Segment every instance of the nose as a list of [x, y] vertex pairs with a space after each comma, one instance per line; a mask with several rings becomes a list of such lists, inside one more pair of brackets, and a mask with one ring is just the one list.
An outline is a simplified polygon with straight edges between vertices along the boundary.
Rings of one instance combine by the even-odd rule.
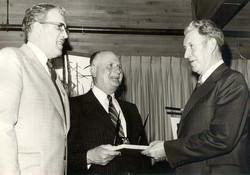
[[63, 31], [63, 35], [64, 39], [67, 39], [68, 37], [68, 33], [67, 29], [64, 29]]
[[187, 59], [190, 57], [191, 53], [190, 54], [190, 49], [187, 48], [185, 49], [184, 58]]
[[114, 72], [119, 74], [122, 73], [122, 68], [120, 66], [116, 66], [114, 69]]
[[66, 24], [62, 24], [64, 25], [60, 26], [60, 31], [64, 38], [65, 39], [69, 38], [68, 37], [68, 27], [67, 29]]

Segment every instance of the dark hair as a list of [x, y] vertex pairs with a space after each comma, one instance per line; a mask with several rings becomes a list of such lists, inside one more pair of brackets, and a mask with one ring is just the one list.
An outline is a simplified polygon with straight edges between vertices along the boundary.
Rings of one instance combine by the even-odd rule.
[[218, 46], [221, 48], [224, 44], [224, 35], [221, 29], [217, 27], [217, 25], [212, 21], [208, 19], [203, 19], [201, 20], [195, 20], [190, 23], [185, 29], [184, 31], [184, 35], [185, 35], [189, 32], [193, 30], [197, 30], [199, 33], [200, 34], [206, 36], [210, 38], [214, 38], [217, 42]]
[[25, 15], [22, 22], [22, 30], [24, 31], [25, 35], [25, 39], [27, 42], [28, 36], [28, 34], [31, 30], [31, 26], [34, 22], [38, 21], [42, 21], [46, 20], [48, 11], [55, 8], [59, 9], [60, 14], [65, 15], [65, 9], [63, 7], [59, 7], [55, 5], [51, 4], [44, 3], [40, 3], [35, 5], [30, 8], [29, 8], [25, 11]]

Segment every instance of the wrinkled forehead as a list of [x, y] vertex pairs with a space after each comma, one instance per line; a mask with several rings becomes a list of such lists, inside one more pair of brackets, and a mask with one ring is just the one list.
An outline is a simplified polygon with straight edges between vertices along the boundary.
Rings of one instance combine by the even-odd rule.
[[199, 30], [192, 30], [186, 33], [183, 41], [183, 45], [186, 46], [190, 44], [200, 43], [208, 39], [208, 37], [204, 35], [202, 35], [197, 31]]
[[66, 26], [66, 24], [64, 16], [61, 12], [59, 8], [54, 8], [48, 11], [46, 20], [51, 22], [62, 23]]
[[120, 58], [113, 53], [111, 52], [101, 52], [103, 53], [99, 53], [96, 57], [94, 61], [94, 63], [103, 64], [105, 64], [106, 62], [106, 64], [110, 63], [117, 64], [121, 64], [120, 59]]

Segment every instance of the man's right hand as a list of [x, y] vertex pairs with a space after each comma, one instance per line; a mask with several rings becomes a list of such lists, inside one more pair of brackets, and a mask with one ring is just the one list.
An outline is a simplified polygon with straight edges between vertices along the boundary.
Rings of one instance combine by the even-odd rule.
[[87, 152], [87, 164], [94, 164], [103, 165], [103, 166], [108, 164], [111, 160], [117, 156], [120, 156], [122, 152], [111, 150], [112, 145], [108, 144], [109, 145], [101, 145], [92, 149]]

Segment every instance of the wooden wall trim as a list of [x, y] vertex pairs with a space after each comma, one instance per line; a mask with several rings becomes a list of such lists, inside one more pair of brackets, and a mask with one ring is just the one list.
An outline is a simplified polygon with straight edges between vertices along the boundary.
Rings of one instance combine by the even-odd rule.
[[[183, 36], [183, 29], [155, 29], [135, 28], [121, 28], [101, 27], [93, 27], [75, 26], [69, 26], [68, 28], [70, 32], [75, 33], [90, 33], [109, 34], [126, 34], [145, 35], [166, 35]], [[229, 37], [246, 38], [250, 38], [250, 32], [244, 31], [223, 31], [225, 36]], [[1, 24], [0, 27], [0, 31], [20, 31], [22, 30], [22, 26], [17, 24]]]

